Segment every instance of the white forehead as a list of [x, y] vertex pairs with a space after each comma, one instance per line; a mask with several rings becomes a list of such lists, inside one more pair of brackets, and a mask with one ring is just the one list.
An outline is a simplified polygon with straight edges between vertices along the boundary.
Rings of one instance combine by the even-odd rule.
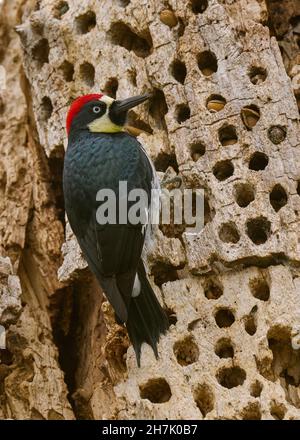
[[99, 100], [103, 102], [109, 106], [114, 102], [114, 99], [108, 96], [104, 96], [106, 95], [102, 96]]

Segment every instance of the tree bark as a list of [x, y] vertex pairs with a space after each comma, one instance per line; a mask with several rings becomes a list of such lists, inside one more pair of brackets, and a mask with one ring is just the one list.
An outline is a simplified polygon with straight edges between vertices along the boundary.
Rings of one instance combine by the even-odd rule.
[[[177, 418], [236, 419], [298, 419], [300, 415], [300, 277], [299, 218], [300, 206], [299, 103], [300, 89], [299, 48], [300, 34], [299, 1], [253, 0], [105, 0], [101, 2], [90, 0], [1, 0], [0, 5], [0, 267], [0, 325], [5, 329], [6, 343], [0, 350], [0, 418], [25, 419]], [[66, 137], [64, 122], [69, 103], [79, 94], [101, 91], [113, 97], [121, 98], [149, 91], [153, 91], [153, 99], [130, 113], [129, 122], [152, 158], [162, 182], [177, 176], [182, 188], [199, 188], [205, 191], [205, 226], [199, 234], [192, 236], [174, 225], [160, 225], [156, 246], [148, 257], [152, 286], [170, 315], [171, 330], [160, 340], [158, 361], [148, 346], [143, 346], [141, 368], [137, 364], [124, 327], [115, 323], [113, 312], [96, 281], [89, 271], [65, 217], [62, 189], [62, 174]]]

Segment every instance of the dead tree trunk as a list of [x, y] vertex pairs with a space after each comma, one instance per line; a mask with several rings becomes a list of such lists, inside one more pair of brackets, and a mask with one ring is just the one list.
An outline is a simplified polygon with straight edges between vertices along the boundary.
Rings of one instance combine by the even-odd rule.
[[[102, 0], [1, 0], [0, 5], [0, 75], [6, 75], [5, 87], [0, 77], [0, 323], [6, 330], [6, 349], [0, 349], [0, 418], [70, 419], [128, 418], [291, 419], [300, 417], [300, 272], [299, 223], [300, 201], [299, 117], [296, 99], [300, 97], [299, 40], [300, 36], [299, 1], [253, 0]], [[160, 226], [156, 246], [149, 258], [153, 286], [170, 313], [172, 325], [168, 334], [160, 340], [158, 362], [148, 346], [142, 348], [142, 367], [138, 368], [124, 328], [115, 324], [112, 312], [85, 263], [65, 218], [61, 182], [66, 139], [64, 123], [67, 108], [72, 99], [81, 94], [101, 91], [120, 98], [152, 90], [153, 100], [130, 114], [130, 124], [139, 130], [141, 141], [151, 156], [162, 178], [171, 175], [180, 177], [183, 188], [202, 188], [205, 192], [205, 228], [195, 237], [186, 236], [183, 228]]]

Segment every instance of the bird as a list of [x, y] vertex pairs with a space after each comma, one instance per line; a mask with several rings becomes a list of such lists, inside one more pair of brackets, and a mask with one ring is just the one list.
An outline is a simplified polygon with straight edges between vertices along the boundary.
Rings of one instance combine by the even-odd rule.
[[[125, 325], [136, 356], [137, 363], [140, 368], [142, 343], [148, 343], [158, 359], [158, 350], [157, 345], [161, 334], [165, 334], [169, 327], [169, 320], [166, 312], [160, 304], [148, 279], [144, 254], [147, 241], [151, 240], [151, 225], [149, 225], [152, 192], [153, 188], [158, 188], [158, 178], [152, 161], [139, 141], [125, 130], [129, 110], [149, 99], [151, 94], [140, 95], [121, 100], [112, 98], [101, 93], [94, 93], [81, 96], [74, 100], [67, 111], [66, 128], [68, 142], [64, 161], [63, 178], [63, 188], [65, 207], [68, 220], [90, 269], [96, 277], [104, 293], [114, 310], [116, 321], [121, 325]], [[116, 207], [123, 196], [119, 189], [120, 182], [126, 182], [128, 194], [131, 190], [142, 190], [148, 195], [148, 205], [145, 209], [148, 222], [139, 222], [135, 224], [126, 217], [126, 222], [98, 222], [97, 213], [103, 202], [99, 201], [98, 192], [102, 190], [113, 191], [116, 197]], [[126, 215], [132, 204], [128, 203]]]

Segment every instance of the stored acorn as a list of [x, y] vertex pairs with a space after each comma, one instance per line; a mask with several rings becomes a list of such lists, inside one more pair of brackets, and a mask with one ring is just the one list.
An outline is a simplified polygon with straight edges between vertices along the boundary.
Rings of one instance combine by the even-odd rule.
[[127, 132], [133, 136], [137, 137], [138, 136], [144, 133], [146, 133], [146, 132], [136, 127], [128, 125], [126, 125], [125, 128], [126, 132]]
[[221, 111], [224, 107], [226, 103], [225, 99], [221, 97], [217, 99], [212, 99], [208, 100], [207, 105], [207, 109], [212, 113]]
[[165, 24], [171, 28], [177, 25], [178, 21], [176, 16], [174, 12], [173, 11], [169, 9], [164, 9], [166, 10], [162, 10], [160, 14], [160, 18], [161, 22]]
[[244, 107], [241, 111], [241, 117], [243, 121], [243, 122], [247, 129], [252, 129], [257, 123], [260, 117], [260, 113], [258, 108], [253, 106], [254, 107]]
[[276, 145], [282, 142], [286, 137], [287, 132], [286, 127], [282, 126], [271, 126], [268, 130], [268, 136], [272, 143], [273, 143]]
[[207, 76], [211, 76], [214, 72], [215, 71], [208, 67], [204, 67], [206, 68], [202, 68], [201, 71], [203, 74], [203, 75]]
[[233, 139], [226, 139], [222, 140], [222, 145], [225, 146], [232, 145], [236, 143], [237, 141], [237, 139], [235, 138], [231, 138]]

